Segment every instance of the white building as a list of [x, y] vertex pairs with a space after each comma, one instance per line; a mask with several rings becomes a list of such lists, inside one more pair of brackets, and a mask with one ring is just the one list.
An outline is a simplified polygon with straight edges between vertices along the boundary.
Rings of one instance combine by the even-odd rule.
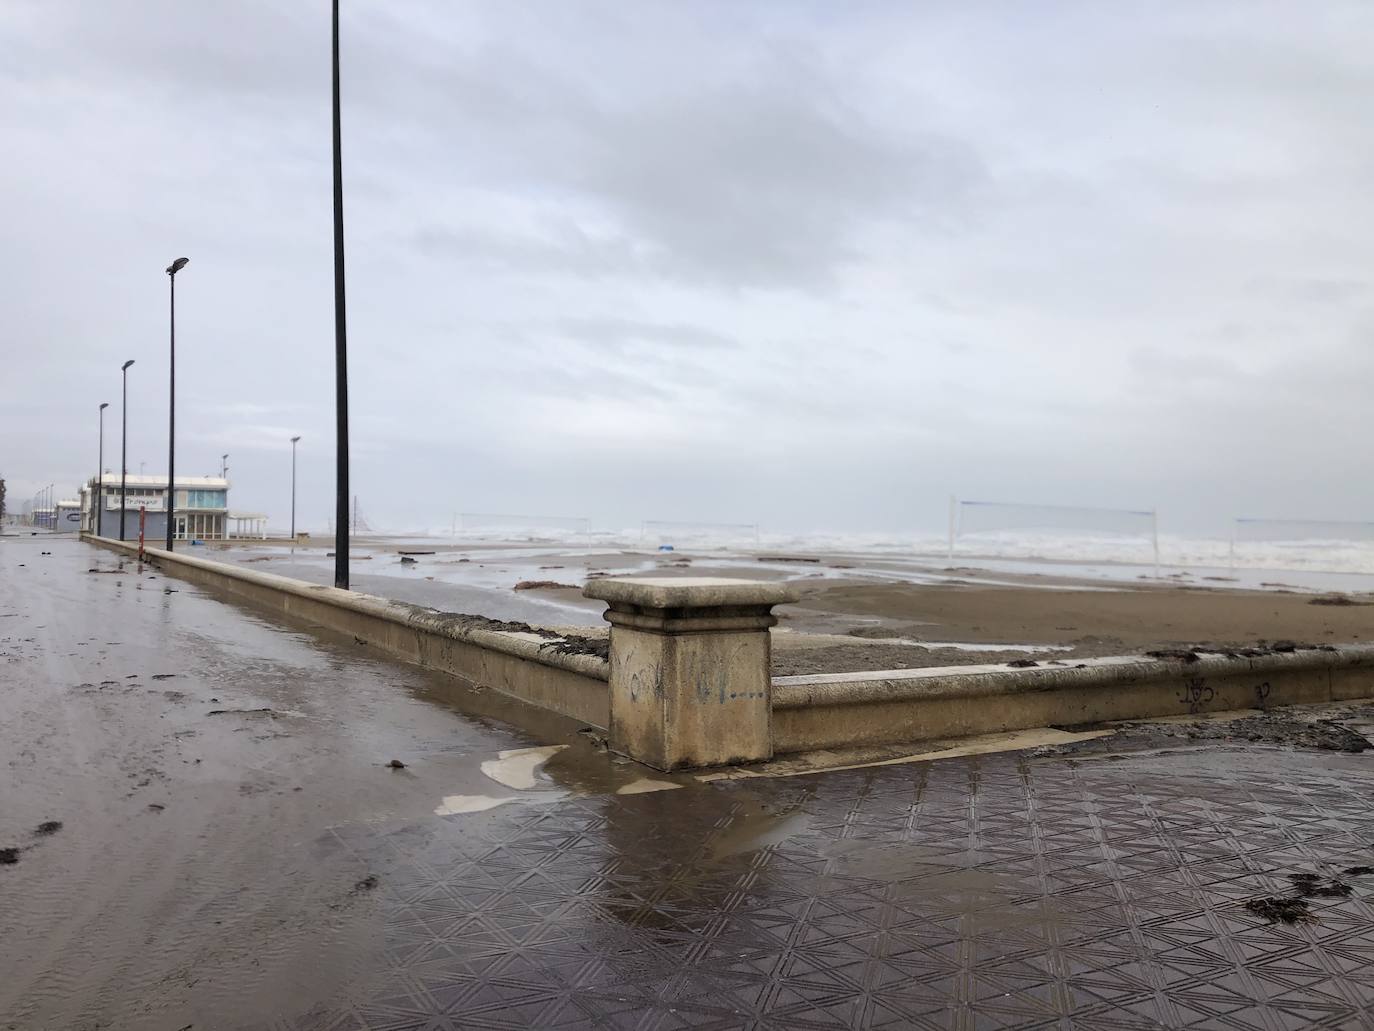
[[[223, 540], [228, 534], [227, 517], [229, 480], [219, 477], [179, 477], [176, 482], [173, 516], [174, 538], [178, 540]], [[139, 535], [140, 512], [144, 521], [143, 532], [146, 541], [166, 539], [167, 475], [130, 475], [125, 476], [123, 540], [136, 540]], [[93, 477], [81, 488], [82, 527], [99, 535], [120, 538], [121, 478], [118, 473], [107, 473], [103, 478], [103, 503], [96, 506], [98, 517], [92, 514], [91, 501], [96, 489], [97, 478]]]

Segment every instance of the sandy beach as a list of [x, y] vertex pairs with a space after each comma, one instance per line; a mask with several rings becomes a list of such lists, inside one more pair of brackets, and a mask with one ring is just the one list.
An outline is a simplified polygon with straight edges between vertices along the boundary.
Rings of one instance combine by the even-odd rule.
[[[802, 593], [799, 604], [781, 607], [773, 641], [775, 675], [890, 669], [1026, 660], [1047, 661], [1184, 648], [1235, 649], [1292, 641], [1315, 644], [1356, 643], [1374, 637], [1374, 597], [1362, 578], [1354, 578], [1345, 592], [1304, 588], [1277, 571], [1261, 590], [1243, 588], [1223, 577], [1172, 570], [1146, 581], [1124, 566], [1115, 580], [1109, 567], [1093, 579], [1066, 574], [1047, 563], [1038, 573], [1016, 573], [974, 565], [950, 567], [915, 558], [845, 554], [778, 555], [739, 550], [654, 552], [572, 547], [541, 541], [474, 542], [376, 537], [355, 541], [352, 567], [354, 589], [454, 612], [470, 613], [595, 636], [606, 632], [600, 604], [581, 597], [581, 588], [590, 578], [627, 575], [740, 577], [792, 581]], [[207, 548], [206, 556], [315, 582], [330, 583], [333, 559], [322, 545], [292, 549], [276, 541]]]

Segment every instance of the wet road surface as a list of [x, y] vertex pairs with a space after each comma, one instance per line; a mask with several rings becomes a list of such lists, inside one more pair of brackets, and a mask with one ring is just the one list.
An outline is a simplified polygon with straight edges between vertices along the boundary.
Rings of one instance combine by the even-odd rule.
[[605, 1028], [1366, 1027], [1374, 1000], [1374, 756], [1232, 744], [1081, 756], [1008, 753], [801, 776], [701, 783], [612, 760], [572, 723], [516, 708], [452, 680], [369, 658], [349, 640], [271, 624], [247, 609], [73, 541], [0, 541], [0, 848], [18, 849], [0, 873], [0, 1028]]

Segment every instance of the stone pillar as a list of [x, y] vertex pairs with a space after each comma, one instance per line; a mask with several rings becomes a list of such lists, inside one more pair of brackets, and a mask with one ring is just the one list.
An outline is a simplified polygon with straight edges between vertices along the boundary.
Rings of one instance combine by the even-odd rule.
[[731, 579], [686, 577], [682, 578], [607, 578], [587, 582], [583, 595], [606, 601], [610, 635], [610, 747], [663, 771], [771, 759], [771, 646], [769, 629], [777, 623], [772, 606], [798, 600], [798, 591], [786, 584]]

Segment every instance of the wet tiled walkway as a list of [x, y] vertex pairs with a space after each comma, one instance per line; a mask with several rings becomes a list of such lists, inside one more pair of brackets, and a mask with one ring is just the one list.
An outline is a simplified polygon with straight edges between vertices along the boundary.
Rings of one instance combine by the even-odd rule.
[[[1374, 1020], [1374, 877], [1359, 870], [1374, 863], [1374, 760], [1368, 755], [1215, 748], [1076, 760], [1008, 754], [772, 780], [741, 781], [632, 796], [587, 796], [381, 828], [353, 826], [318, 843], [321, 852], [350, 855], [379, 878], [367, 901], [376, 907], [376, 968], [347, 995], [279, 1028], [869, 1028], [1364, 1028]], [[1273, 924], [1245, 909], [1249, 899], [1295, 895], [1294, 874], [1319, 874], [1328, 897], [1311, 898], [1308, 921]]]

